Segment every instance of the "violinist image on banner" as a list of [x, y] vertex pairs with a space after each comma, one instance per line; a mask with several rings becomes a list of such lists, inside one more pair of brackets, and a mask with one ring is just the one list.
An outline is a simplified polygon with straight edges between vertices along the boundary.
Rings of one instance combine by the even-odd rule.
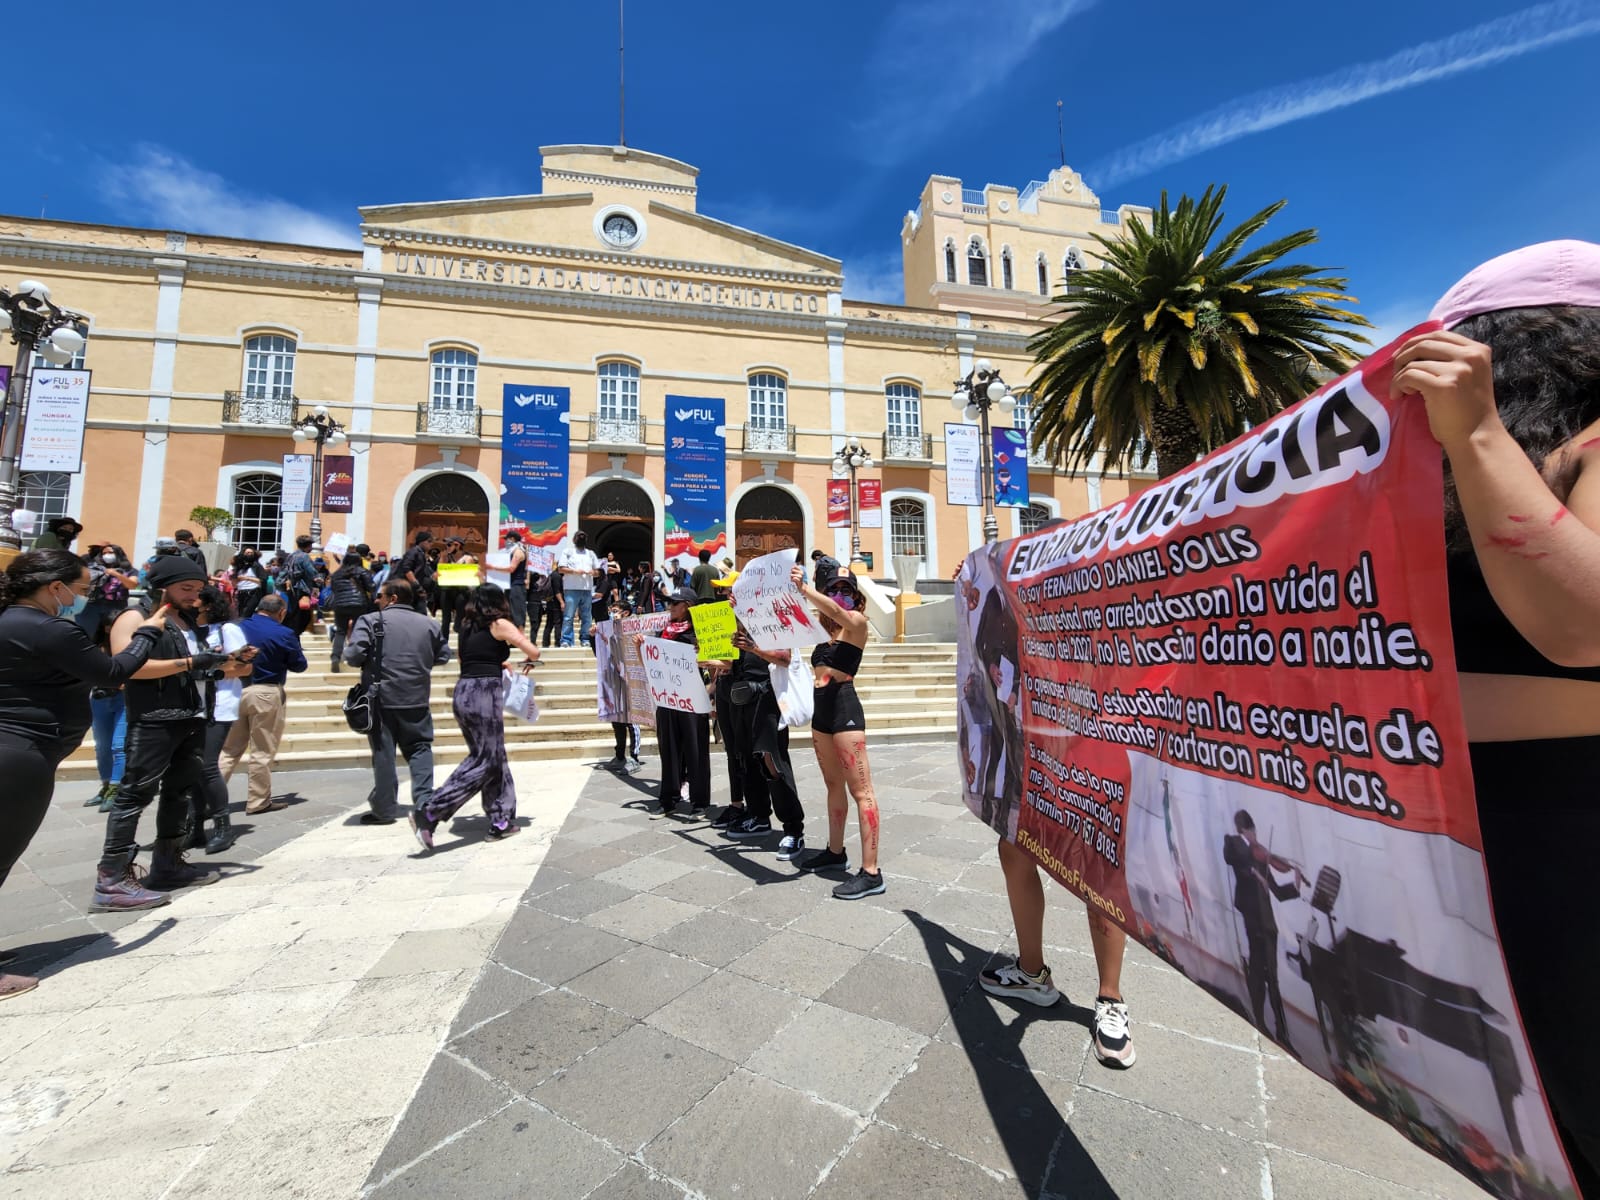
[[[1279, 986], [1279, 930], [1272, 902], [1299, 899], [1305, 878], [1297, 866], [1271, 853], [1268, 846], [1258, 841], [1255, 825], [1249, 812], [1241, 808], [1234, 815], [1235, 833], [1223, 838], [1223, 858], [1235, 875], [1233, 904], [1244, 922], [1248, 951], [1246, 977], [1254, 1024], [1265, 1033], [1263, 1003], [1270, 998], [1276, 1029], [1276, 1040], [1287, 1049], [1294, 1051]], [[1275, 871], [1292, 873], [1293, 882], [1278, 882]]]

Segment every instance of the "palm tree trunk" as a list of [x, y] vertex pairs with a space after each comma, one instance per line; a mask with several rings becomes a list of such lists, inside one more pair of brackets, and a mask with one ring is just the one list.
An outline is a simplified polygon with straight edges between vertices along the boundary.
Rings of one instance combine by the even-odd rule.
[[1204, 449], [1199, 433], [1186, 411], [1177, 407], [1162, 407], [1154, 413], [1151, 423], [1151, 442], [1155, 453], [1158, 478], [1166, 479], [1193, 464]]

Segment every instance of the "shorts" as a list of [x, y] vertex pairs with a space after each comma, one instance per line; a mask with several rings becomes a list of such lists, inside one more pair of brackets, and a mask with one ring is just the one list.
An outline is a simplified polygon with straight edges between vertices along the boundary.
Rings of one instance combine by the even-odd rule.
[[814, 689], [813, 731], [829, 735], [845, 732], [864, 732], [866, 728], [864, 712], [853, 682], [832, 680], [826, 686]]

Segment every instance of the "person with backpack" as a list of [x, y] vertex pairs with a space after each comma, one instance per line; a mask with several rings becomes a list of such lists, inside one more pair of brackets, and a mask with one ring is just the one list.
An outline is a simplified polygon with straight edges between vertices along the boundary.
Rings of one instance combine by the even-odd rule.
[[428, 611], [428, 592], [435, 574], [429, 552], [433, 536], [431, 531], [424, 529], [416, 533], [413, 543], [392, 566], [387, 582], [402, 581], [407, 583], [415, 611], [426, 615]]
[[279, 584], [289, 603], [289, 613], [284, 623], [297, 637], [303, 635], [313, 619], [316, 601], [321, 587], [310, 553], [314, 540], [308, 535], [300, 535], [296, 540], [296, 549], [287, 557]]
[[357, 544], [347, 553], [331, 577], [329, 584], [331, 606], [334, 617], [334, 627], [331, 642], [332, 671], [341, 672], [343, 653], [351, 623], [374, 608], [377, 586], [363, 563], [371, 550], [366, 544]]

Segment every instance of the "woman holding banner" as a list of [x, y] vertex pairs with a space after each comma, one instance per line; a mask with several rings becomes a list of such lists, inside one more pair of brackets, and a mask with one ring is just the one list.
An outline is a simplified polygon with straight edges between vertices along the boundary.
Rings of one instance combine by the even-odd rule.
[[1566, 240], [1527, 247], [1484, 263], [1449, 290], [1432, 314], [1446, 329], [1411, 337], [1395, 356], [1392, 393], [1422, 395], [1432, 431], [1447, 456], [1446, 528], [1449, 550], [1449, 602], [1485, 859], [1497, 927], [1522, 1022], [1570, 1163], [1584, 1196], [1600, 1199], [1600, 1040], [1590, 1007], [1600, 992], [1600, 962], [1592, 951], [1600, 900], [1592, 879], [1594, 846], [1600, 845], [1600, 369], [1600, 245]]
[[[657, 818], [671, 814], [681, 799], [684, 786], [688, 786], [691, 815], [705, 814], [710, 805], [710, 714], [684, 712], [659, 706], [655, 711], [656, 732], [661, 766], [659, 801], [650, 809], [650, 817]], [[697, 598], [691, 590], [682, 587], [669, 595], [667, 608], [668, 620], [657, 636], [692, 646], [699, 645], [688, 610]]]
[[864, 712], [854, 686], [868, 636], [865, 598], [850, 572], [839, 573], [819, 590], [806, 582], [804, 567], [794, 565], [790, 580], [815, 607], [831, 641], [818, 645], [812, 655], [815, 695], [812, 725], [814, 748], [827, 789], [829, 829], [827, 848], [798, 861], [801, 870], [849, 870], [844, 844], [844, 829], [848, 811], [846, 791], [856, 800], [862, 857], [860, 871], [833, 889], [834, 898], [852, 900], [885, 893], [886, 887], [878, 865], [879, 815], [867, 760]]

